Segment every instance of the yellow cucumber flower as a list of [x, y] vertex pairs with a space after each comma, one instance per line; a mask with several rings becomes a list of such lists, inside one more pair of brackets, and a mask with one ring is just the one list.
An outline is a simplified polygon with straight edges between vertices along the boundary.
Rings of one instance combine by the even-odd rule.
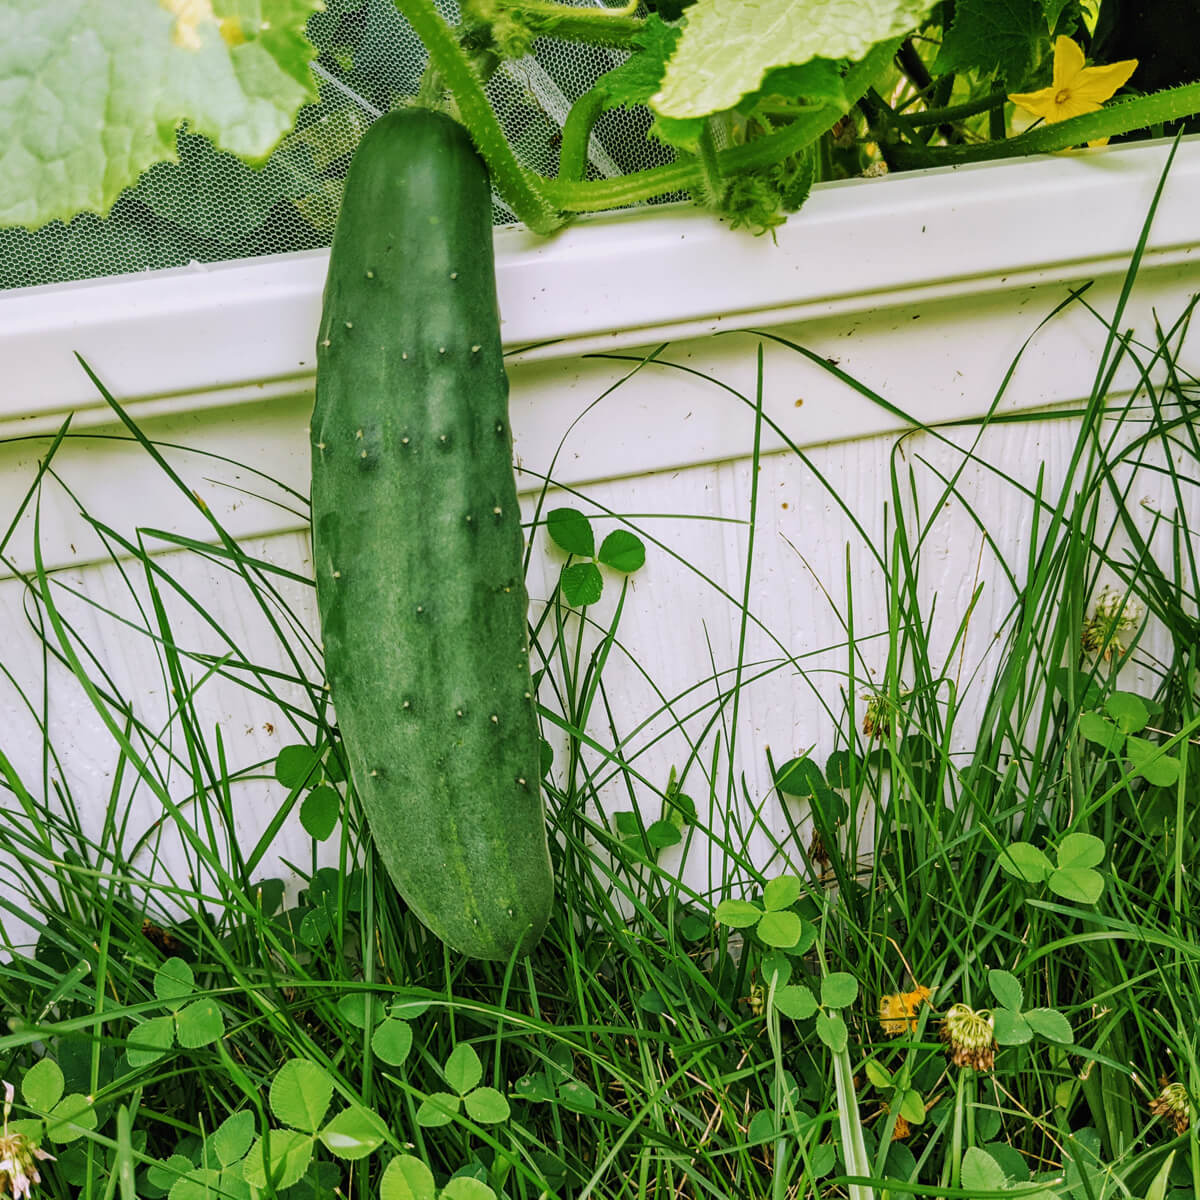
[[1036, 92], [1011, 94], [1008, 98], [1018, 106], [1050, 123], [1098, 111], [1115, 92], [1126, 83], [1138, 65], [1137, 60], [1125, 60], [1105, 66], [1086, 67], [1083, 49], [1069, 37], [1059, 36], [1055, 42], [1052, 86]]

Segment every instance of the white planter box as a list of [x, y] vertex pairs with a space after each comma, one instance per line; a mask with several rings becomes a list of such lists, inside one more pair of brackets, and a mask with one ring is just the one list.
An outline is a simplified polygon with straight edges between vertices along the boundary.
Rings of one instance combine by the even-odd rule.
[[[560, 490], [550, 501], [621, 514], [652, 543], [647, 567], [635, 577], [607, 687], [624, 735], [661, 708], [642, 671], [701, 725], [713, 716], [711, 675], [736, 663], [747, 545], [756, 366], [754, 329], [797, 342], [879, 392], [893, 411], [860, 396], [825, 369], [775, 341], [764, 344], [762, 413], [807, 454], [808, 468], [764, 427], [750, 606], [763, 628], [751, 627], [745, 659], [776, 667], [744, 693], [738, 762], [756, 799], [766, 795], [765, 747], [782, 759], [808, 746], [830, 747], [847, 663], [840, 620], [849, 568], [859, 636], [884, 628], [879, 567], [809, 468], [819, 471], [874, 538], [882, 535], [890, 455], [906, 413], [923, 423], [978, 418], [988, 410], [1011, 359], [1068, 290], [1090, 282], [1089, 304], [1111, 313], [1170, 147], [1159, 144], [822, 186], [772, 245], [686, 207], [584, 219], [550, 241], [507, 229], [496, 233], [500, 297], [511, 367], [512, 417], [528, 514], [547, 474]], [[327, 254], [312, 253], [0, 294], [0, 437], [0, 529], [18, 509], [51, 433], [72, 413], [72, 438], [54, 462], [88, 512], [129, 536], [137, 525], [211, 541], [211, 527], [137, 447], [105, 438], [120, 428], [73, 356], [78, 352], [154, 439], [229, 458], [306, 492], [314, 342]], [[1200, 139], [1181, 144], [1151, 231], [1126, 326], [1151, 331], [1153, 310], [1169, 322], [1200, 285]], [[170, 451], [170, 460], [228, 531], [265, 557], [307, 575], [305, 529], [298, 512], [252, 495], [264, 484], [220, 459]], [[1036, 333], [999, 407], [1003, 413], [1071, 405], [1087, 397], [1105, 328], [1077, 304]], [[990, 575], [978, 531], [961, 506], [948, 506], [935, 531], [944, 571], [930, 576], [949, 639], [979, 581], [987, 584], [964, 655], [964, 676], [985, 654], [1011, 599]], [[44, 566], [100, 604], [125, 605], [119, 574], [71, 498], [51, 484], [40, 499]], [[95, 790], [113, 768], [112, 747], [84, 699], [55, 677], [48, 714], [70, 783]], [[204, 696], [238, 763], [266, 759], [293, 738], [283, 717], [238, 688], [206, 686]], [[1031, 422], [989, 432], [984, 450], [1031, 483], [1044, 462], [1051, 485], [1073, 434], [1063, 423]], [[74, 601], [72, 610], [103, 646], [128, 693], [152, 706], [164, 686], [150, 645], [116, 640], [113, 624]], [[9, 629], [4, 662], [37, 695], [43, 661], [24, 615], [24, 584], [0, 577], [0, 617]], [[1008, 552], [1020, 545], [1029, 517], [985, 471], [970, 469], [961, 484]], [[40, 735], [10, 686], [0, 679], [4, 749], [30, 781], [41, 780]], [[218, 567], [176, 566], [224, 624], [266, 637]], [[678, 732], [652, 744], [636, 766], [660, 788], [688, 751]], [[530, 587], [535, 607], [551, 592], [558, 565], [538, 530]], [[24, 571], [31, 568], [32, 505], [5, 551]], [[924, 434], [906, 443], [906, 452], [954, 468], [958, 456]], [[661, 359], [720, 381], [655, 363], [627, 377], [639, 358], [668, 341]], [[627, 748], [633, 754], [673, 724], [660, 715]], [[266, 808], [239, 809], [246, 839], [255, 840]], [[594, 617], [603, 623], [618, 590], [613, 579]], [[291, 598], [313, 619], [312, 595], [298, 584]], [[819, 671], [805, 684], [787, 656]], [[304, 862], [303, 840], [281, 844]], [[188, 634], [213, 641], [195, 619]]]

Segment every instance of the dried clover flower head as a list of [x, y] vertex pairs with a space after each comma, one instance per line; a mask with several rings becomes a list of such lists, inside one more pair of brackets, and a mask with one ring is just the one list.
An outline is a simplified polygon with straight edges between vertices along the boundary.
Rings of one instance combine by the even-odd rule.
[[1126, 648], [1121, 636], [1135, 628], [1145, 614], [1142, 605], [1133, 597], [1106, 586], [1101, 591], [1096, 600], [1092, 616], [1086, 621], [1081, 634], [1081, 647], [1087, 653], [1099, 653], [1107, 663], [1113, 656], [1122, 657]]
[[990, 1013], [975, 1010], [962, 1003], [956, 1003], [950, 1008], [942, 1022], [941, 1029], [942, 1039], [948, 1043], [954, 1065], [963, 1068], [971, 1068], [977, 1071], [989, 1071], [993, 1068], [996, 1045], [994, 1039], [994, 1019]]
[[917, 1014], [921, 1004], [930, 1001], [932, 990], [919, 984], [913, 991], [884, 995], [879, 1000], [879, 1020], [885, 1034], [891, 1037], [899, 1036], [906, 1032], [916, 1031], [918, 1024]]
[[3, 1129], [0, 1133], [0, 1196], [8, 1194], [15, 1198], [28, 1198], [33, 1185], [41, 1182], [37, 1164], [39, 1160], [54, 1159], [51, 1155], [37, 1147], [26, 1134], [9, 1130], [9, 1119], [14, 1097], [14, 1086], [6, 1081], [3, 1084], [5, 1096], [3, 1111]]
[[[881, 740], [887, 737], [892, 731], [894, 717], [898, 708], [892, 704], [886, 691], [878, 690], [868, 690], [860, 693], [860, 699], [866, 701], [866, 709], [861, 726], [864, 737], [875, 737]], [[898, 693], [900, 698], [911, 695], [911, 689], [901, 686]]]
[[1164, 1080], [1161, 1092], [1149, 1105], [1150, 1111], [1155, 1115], [1170, 1121], [1176, 1134], [1183, 1134], [1189, 1128], [1190, 1116], [1188, 1097], [1184, 1086], [1179, 1083], [1168, 1083]]

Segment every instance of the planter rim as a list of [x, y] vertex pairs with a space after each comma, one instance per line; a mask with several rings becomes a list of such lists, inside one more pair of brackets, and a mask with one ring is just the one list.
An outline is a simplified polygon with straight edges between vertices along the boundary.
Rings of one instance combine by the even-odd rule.
[[[802, 212], [777, 230], [775, 240], [735, 230], [689, 203], [586, 216], [547, 240], [516, 226], [496, 229], [497, 276], [505, 347], [519, 359], [559, 358], [747, 327], [765, 328], [799, 320], [883, 309], [922, 299], [950, 299], [1059, 281], [1068, 284], [1124, 273], [1174, 141], [1160, 140], [1063, 155], [1035, 157], [818, 185]], [[110, 422], [111, 414], [74, 358], [82, 355], [117, 397], [134, 405], [139, 416], [229, 405], [310, 387], [327, 249], [0, 292], [0, 353], [8, 384], [0, 398], [0, 436], [46, 433], [75, 412], [77, 426]], [[1145, 248], [1143, 270], [1200, 262], [1200, 134], [1181, 139]]]

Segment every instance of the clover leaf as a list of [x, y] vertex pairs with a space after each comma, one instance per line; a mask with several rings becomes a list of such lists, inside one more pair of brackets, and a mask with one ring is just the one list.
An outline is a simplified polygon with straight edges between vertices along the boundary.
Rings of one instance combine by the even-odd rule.
[[641, 540], [627, 530], [615, 530], [603, 540], [597, 553], [594, 531], [586, 515], [572, 508], [559, 507], [546, 514], [545, 523], [552, 542], [571, 557], [588, 561], [570, 562], [563, 567], [560, 576], [560, 588], [563, 597], [571, 607], [581, 608], [596, 603], [602, 595], [603, 579], [597, 563], [627, 574], [639, 569], [645, 562], [645, 548]]

